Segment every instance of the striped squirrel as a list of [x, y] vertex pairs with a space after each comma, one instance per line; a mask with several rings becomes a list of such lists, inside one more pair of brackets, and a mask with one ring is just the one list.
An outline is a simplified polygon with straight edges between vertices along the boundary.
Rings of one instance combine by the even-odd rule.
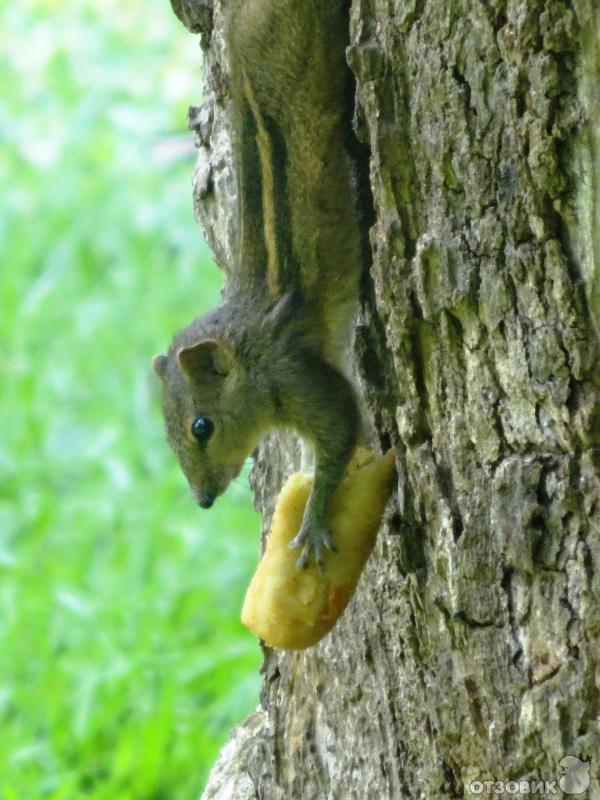
[[315, 480], [299, 532], [290, 545], [302, 548], [297, 565], [304, 566], [312, 553], [321, 566], [325, 548], [336, 550], [324, 522], [331, 494], [337, 488], [359, 436], [360, 416], [353, 388], [339, 368], [357, 298], [361, 256], [354, 173], [350, 155], [352, 83], [345, 58], [348, 30], [347, 4], [342, 0], [230, 0], [225, 36], [229, 59], [233, 145], [240, 219], [237, 257], [220, 306], [176, 334], [167, 354], [154, 357], [154, 367], [162, 382], [167, 436], [200, 506], [208, 509], [239, 472], [245, 460], [268, 430], [279, 425], [294, 429], [315, 448]]

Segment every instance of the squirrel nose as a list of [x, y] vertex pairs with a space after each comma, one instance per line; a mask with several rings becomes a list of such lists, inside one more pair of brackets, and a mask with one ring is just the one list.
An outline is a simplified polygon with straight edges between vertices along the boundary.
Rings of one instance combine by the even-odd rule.
[[198, 499], [198, 503], [202, 508], [206, 509], [210, 508], [213, 504], [215, 500], [215, 495], [208, 493], [204, 492], [199, 494]]

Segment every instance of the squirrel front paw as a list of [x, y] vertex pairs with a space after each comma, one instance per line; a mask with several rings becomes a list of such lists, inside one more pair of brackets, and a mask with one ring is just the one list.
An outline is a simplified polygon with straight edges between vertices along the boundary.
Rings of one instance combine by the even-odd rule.
[[298, 568], [302, 568], [306, 567], [312, 550], [314, 552], [315, 560], [320, 570], [324, 565], [324, 547], [332, 553], [336, 552], [336, 548], [327, 529], [323, 525], [313, 524], [304, 519], [299, 532], [289, 543], [289, 548], [296, 548], [303, 544], [302, 551], [296, 563]]

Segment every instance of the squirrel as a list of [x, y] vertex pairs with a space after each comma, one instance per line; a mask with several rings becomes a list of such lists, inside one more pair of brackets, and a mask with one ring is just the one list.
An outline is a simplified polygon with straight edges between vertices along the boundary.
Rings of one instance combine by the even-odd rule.
[[229, 59], [234, 168], [236, 173], [239, 226], [235, 262], [220, 305], [176, 334], [166, 355], [155, 356], [153, 365], [163, 384], [163, 406], [167, 437], [200, 507], [209, 508], [238, 472], [267, 430], [280, 426], [292, 428], [315, 449], [315, 479], [299, 532], [289, 546], [302, 547], [297, 564], [305, 567], [312, 553], [322, 567], [326, 549], [336, 549], [324, 523], [330, 498], [339, 484], [359, 438], [360, 414], [354, 389], [340, 367], [356, 305], [361, 263], [361, 248], [351, 141], [352, 80], [344, 57], [348, 34], [347, 2], [340, 0], [229, 0], [225, 39]]

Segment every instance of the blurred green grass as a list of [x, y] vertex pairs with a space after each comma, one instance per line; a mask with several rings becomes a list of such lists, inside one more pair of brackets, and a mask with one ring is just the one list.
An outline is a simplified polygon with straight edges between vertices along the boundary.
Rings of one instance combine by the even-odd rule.
[[190, 800], [198, 797], [209, 769], [230, 727], [258, 703], [260, 649], [238, 621], [243, 594], [257, 556], [259, 526], [248, 489], [236, 484], [210, 513], [198, 510], [164, 441], [156, 382], [148, 365], [152, 354], [165, 348], [174, 331], [217, 301], [221, 278], [193, 220], [190, 183], [195, 154], [186, 146], [185, 109], [200, 98], [197, 42], [177, 24], [166, 1], [149, 7], [140, 0], [95, 4], [87, 0], [29, 0], [0, 7], [3, 57], [0, 63], [0, 366], [0, 799], [14, 800], [93, 798], [111, 800]]

